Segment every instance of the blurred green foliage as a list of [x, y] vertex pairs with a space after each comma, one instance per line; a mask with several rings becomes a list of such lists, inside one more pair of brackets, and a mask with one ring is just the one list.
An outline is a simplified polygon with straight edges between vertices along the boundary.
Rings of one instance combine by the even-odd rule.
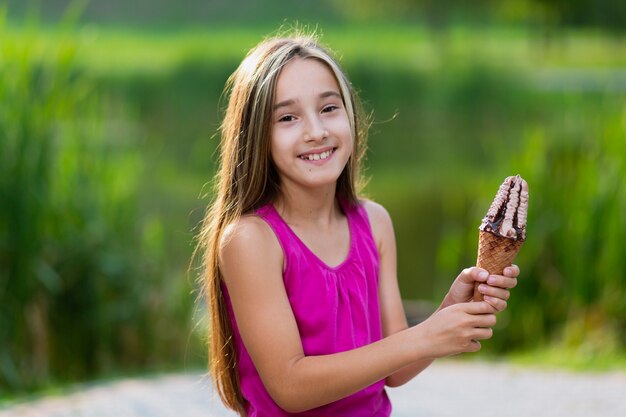
[[[182, 365], [191, 312], [190, 288], [186, 280], [171, 280], [163, 244], [165, 226], [157, 216], [142, 216], [138, 199], [139, 180], [144, 164], [138, 151], [137, 139], [125, 125], [133, 123], [125, 113], [112, 110], [105, 94], [99, 92], [93, 81], [75, 66], [76, 46], [68, 35], [52, 49], [36, 50], [33, 40], [42, 35], [34, 27], [21, 34], [21, 42], [10, 41], [4, 23], [0, 23], [0, 230], [0, 392], [31, 389], [53, 381], [71, 381], [118, 369], [147, 369], [158, 364]], [[104, 113], [110, 118], [103, 122]]]
[[626, 3], [614, 0], [509, 0], [505, 2], [492, 0], [396, 0], [392, 2], [383, 2], [375, 0], [270, 0], [262, 1], [232, 0], [181, 0], [174, 2], [167, 0], [134, 0], [131, 4], [123, 0], [4, 0], [10, 7], [13, 16], [22, 16], [35, 6], [48, 21], [54, 21], [64, 15], [68, 6], [78, 1], [86, 5], [81, 19], [85, 22], [113, 25], [137, 25], [157, 27], [175, 27], [183, 25], [211, 25], [238, 24], [275, 26], [296, 19], [306, 23], [332, 24], [369, 23], [373, 20], [399, 23], [424, 24], [437, 31], [461, 23], [481, 24], [494, 23], [535, 25], [547, 31], [559, 27], [593, 27], [622, 32], [626, 27]]
[[[13, 390], [33, 387], [49, 381], [85, 378], [116, 370], [153, 369], [203, 363], [202, 332], [193, 332], [194, 293], [187, 270], [193, 245], [193, 233], [211, 196], [206, 194], [216, 161], [217, 132], [224, 105], [222, 87], [249, 47], [277, 28], [257, 26], [159, 30], [96, 27], [29, 29], [20, 23], [0, 25], [0, 193], [0, 387]], [[562, 31], [550, 36], [527, 28], [448, 26], [377, 24], [351, 26], [331, 25], [323, 27], [323, 38], [335, 51], [372, 115], [367, 194], [389, 208], [397, 234], [400, 285], [404, 298], [439, 300], [461, 268], [475, 263], [478, 224], [504, 176], [518, 173], [528, 180], [531, 190], [528, 239], [518, 260], [523, 274], [493, 340], [483, 344], [488, 351], [499, 352], [553, 345], [592, 359], [624, 352], [626, 274], [619, 243], [624, 237], [625, 88], [626, 46], [622, 38], [591, 31]]]
[[[546, 96], [547, 104], [559, 107], [560, 123], [530, 121], [524, 129], [522, 150], [511, 155], [506, 148], [494, 148], [494, 154], [511, 173], [520, 173], [530, 184], [530, 201], [528, 237], [517, 262], [522, 268], [522, 276], [507, 309], [499, 320], [501, 330], [488, 345], [490, 349], [503, 351], [535, 349], [539, 346], [551, 345], [591, 362], [623, 353], [626, 345], [626, 262], [621, 247], [626, 231], [626, 102], [622, 95], [566, 94], [559, 93]], [[445, 236], [445, 244], [440, 246], [440, 265], [452, 271], [457, 264], [471, 261], [466, 255], [475, 247], [476, 232], [458, 228]], [[473, 196], [469, 194], [452, 203], [447, 203], [450, 219], [461, 219], [466, 212], [470, 218], [478, 218], [481, 213]], [[487, 203], [487, 190], [495, 191], [498, 184], [494, 180], [488, 185], [483, 172], [478, 183]]]

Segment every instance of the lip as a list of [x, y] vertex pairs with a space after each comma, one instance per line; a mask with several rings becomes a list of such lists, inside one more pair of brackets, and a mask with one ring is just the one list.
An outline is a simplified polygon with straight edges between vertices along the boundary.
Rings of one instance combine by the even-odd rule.
[[[308, 151], [299, 155], [298, 154], [298, 159], [306, 163], [317, 165], [322, 165], [326, 163], [332, 159], [337, 147], [329, 146], [320, 148]], [[330, 152], [330, 154], [327, 158], [323, 159], [313, 160], [304, 159], [303, 157], [313, 154], [319, 154], [324, 152]]]
[[319, 154], [328, 151], [332, 151], [331, 156], [332, 154], [336, 148], [337, 147], [330, 146], [326, 146], [326, 147], [315, 149], [313, 149], [304, 153], [298, 155], [299, 158], [305, 156], [313, 154]]

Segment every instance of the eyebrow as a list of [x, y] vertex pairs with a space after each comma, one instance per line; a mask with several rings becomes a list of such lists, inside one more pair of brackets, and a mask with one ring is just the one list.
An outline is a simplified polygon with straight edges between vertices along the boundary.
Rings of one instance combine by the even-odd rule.
[[[274, 112], [275, 111], [279, 109], [279, 108], [289, 106], [295, 104], [295, 100], [291, 99], [288, 99], [275, 104], [273, 107]], [[340, 99], [343, 97], [336, 91], [329, 90], [322, 93], [318, 97], [322, 99], [330, 97], [336, 97]]]

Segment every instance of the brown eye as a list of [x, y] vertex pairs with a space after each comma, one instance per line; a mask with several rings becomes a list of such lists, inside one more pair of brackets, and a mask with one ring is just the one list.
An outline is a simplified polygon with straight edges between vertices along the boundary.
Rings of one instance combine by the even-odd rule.
[[295, 117], [291, 115], [287, 115], [283, 116], [277, 121], [282, 122], [289, 122], [295, 120]]

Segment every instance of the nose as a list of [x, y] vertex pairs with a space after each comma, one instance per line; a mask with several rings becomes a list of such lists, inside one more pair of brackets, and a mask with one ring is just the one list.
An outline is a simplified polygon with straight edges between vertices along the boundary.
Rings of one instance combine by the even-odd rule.
[[316, 116], [312, 116], [314, 117], [309, 117], [306, 125], [306, 129], [304, 133], [304, 139], [306, 142], [315, 141], [320, 141], [324, 139], [328, 136], [328, 132], [326, 130], [322, 121]]

